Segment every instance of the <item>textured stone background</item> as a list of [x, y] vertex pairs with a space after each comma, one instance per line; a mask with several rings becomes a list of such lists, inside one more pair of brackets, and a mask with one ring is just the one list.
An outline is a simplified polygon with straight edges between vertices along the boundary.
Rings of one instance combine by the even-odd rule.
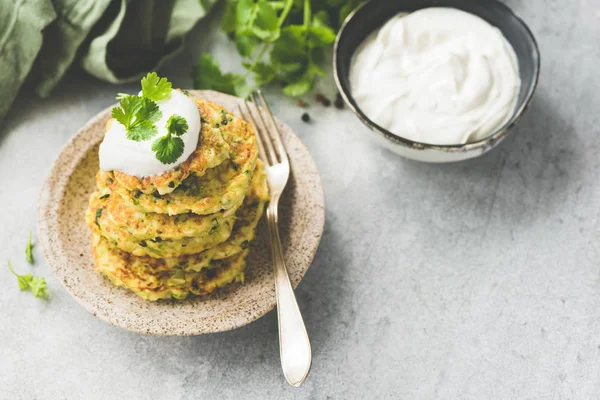
[[[599, 41], [600, 0], [546, 1], [511, 0], [506, 2], [527, 21], [540, 43], [543, 70], [534, 102], [513, 134], [497, 150], [476, 160], [453, 165], [429, 165], [403, 160], [373, 144], [351, 112], [311, 107], [312, 125], [301, 123], [300, 112], [291, 101], [269, 96], [277, 115], [293, 127], [312, 152], [320, 170], [326, 194], [327, 227], [316, 260], [296, 293], [313, 343], [313, 369], [307, 382], [299, 389], [288, 387], [280, 373], [275, 312], [237, 331], [200, 337], [170, 338], [142, 336], [103, 324], [78, 305], [53, 277], [36, 249], [38, 262], [33, 271], [47, 277], [52, 298], [47, 304], [21, 292], [5, 265], [7, 258], [24, 271], [23, 249], [29, 229], [35, 229], [37, 196], [46, 172], [64, 143], [91, 117], [113, 102], [116, 91], [133, 91], [135, 85], [114, 87], [74, 72], [49, 99], [40, 100], [24, 93], [0, 128], [1, 209], [0, 292], [0, 399], [174, 399], [225, 398], [254, 399], [279, 398], [310, 399], [600, 399], [599, 270], [599, 180], [600, 50]], [[180, 87], [190, 86], [189, 67], [200, 51], [213, 51], [229, 69], [237, 66], [232, 45], [207, 22], [195, 30], [187, 51], [162, 70]], [[334, 94], [330, 83], [322, 89]]]

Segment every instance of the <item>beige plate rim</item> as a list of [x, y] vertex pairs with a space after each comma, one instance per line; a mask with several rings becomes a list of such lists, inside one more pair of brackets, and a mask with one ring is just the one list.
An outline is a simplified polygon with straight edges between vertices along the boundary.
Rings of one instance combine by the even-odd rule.
[[[93, 269], [90, 263], [91, 256], [89, 234], [79, 210], [70, 210], [65, 216], [64, 209], [72, 196], [80, 203], [83, 195], [88, 195], [93, 189], [93, 183], [82, 183], [81, 193], [71, 187], [79, 168], [85, 168], [86, 160], [92, 160], [94, 148], [101, 139], [104, 123], [109, 117], [112, 106], [90, 119], [66, 144], [52, 165], [41, 189], [38, 206], [38, 233], [42, 252], [55, 276], [78, 302], [95, 316], [113, 325], [141, 333], [157, 335], [193, 335], [226, 331], [246, 325], [263, 316], [275, 307], [275, 291], [271, 271], [270, 251], [265, 243], [266, 231], [264, 221], [259, 225], [257, 248], [252, 250], [248, 267], [251, 277], [242, 285], [236, 284], [213, 295], [180, 302], [174, 301], [149, 302], [124, 289], [115, 287]], [[280, 224], [286, 260], [292, 284], [296, 288], [308, 269], [317, 250], [323, 233], [325, 218], [323, 189], [315, 163], [306, 147], [287, 125], [277, 120], [289, 153], [293, 178], [285, 192], [291, 192], [287, 204], [283, 196], [280, 214], [283, 220], [289, 214], [288, 220]], [[189, 90], [196, 96], [222, 105], [238, 114], [232, 107], [242, 100], [219, 92]], [[93, 175], [87, 181], [93, 182]]]

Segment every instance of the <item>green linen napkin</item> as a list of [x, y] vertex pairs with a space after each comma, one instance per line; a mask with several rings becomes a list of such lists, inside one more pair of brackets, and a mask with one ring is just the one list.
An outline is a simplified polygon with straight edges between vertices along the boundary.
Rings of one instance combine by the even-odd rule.
[[112, 5], [109, 11], [115, 15], [106, 25], [104, 32], [93, 39], [82, 59], [82, 67], [91, 74], [99, 78], [113, 83], [138, 80], [148, 71], [157, 69], [161, 64], [170, 58], [183, 48], [185, 36], [198, 21], [206, 15], [217, 0], [121, 0]]
[[42, 46], [43, 41], [42, 30], [54, 20], [56, 16], [52, 3], [48, 0], [9, 0], [0, 2], [0, 119], [7, 112], [23, 83], [29, 74], [35, 59]]
[[76, 62], [92, 75], [102, 80], [114, 83], [138, 80], [146, 73], [156, 69], [183, 48], [185, 37], [198, 21], [208, 13], [217, 0], [0, 0], [0, 119], [5, 115], [26, 79], [41, 97], [49, 95], [71, 65]]
[[75, 58], [78, 49], [94, 25], [104, 13], [111, 0], [52, 0], [58, 18], [44, 31], [44, 43], [32, 70], [30, 80], [38, 94], [43, 97], [47, 96], [60, 80]]

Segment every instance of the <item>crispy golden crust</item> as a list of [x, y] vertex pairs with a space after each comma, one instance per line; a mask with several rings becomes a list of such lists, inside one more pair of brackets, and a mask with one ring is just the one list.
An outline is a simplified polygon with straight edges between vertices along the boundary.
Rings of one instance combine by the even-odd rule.
[[179, 269], [156, 271], [146, 268], [141, 270], [128, 267], [127, 260], [116, 257], [104, 247], [96, 245], [100, 239], [99, 235], [94, 235], [93, 255], [96, 261], [95, 268], [109, 278], [115, 285], [129, 289], [141, 297], [151, 301], [170, 298], [183, 299], [190, 295], [203, 295], [211, 293], [217, 289], [233, 282], [244, 280], [245, 260], [248, 252], [244, 251], [229, 258], [213, 261], [205, 268], [198, 272], [185, 272]]
[[238, 211], [232, 233], [228, 240], [200, 253], [170, 258], [156, 258], [145, 256], [138, 257], [121, 250], [105, 238], [95, 234], [94, 245], [95, 251], [107, 255], [113, 264], [117, 264], [121, 269], [126, 267], [137, 271], [137, 275], [152, 274], [166, 271], [179, 270], [187, 272], [197, 272], [209, 266], [212, 260], [228, 258], [247, 249], [255, 236], [255, 229], [263, 213], [265, 202], [268, 198], [265, 178], [261, 167], [258, 167], [253, 182], [255, 197], [247, 197], [245, 204]]
[[150, 193], [145, 193], [140, 190], [132, 191], [115, 180], [110, 172], [99, 171], [96, 178], [98, 188], [101, 190], [106, 187], [122, 196], [128, 204], [132, 204], [139, 210], [145, 212], [165, 213], [172, 215], [187, 213], [204, 214], [211, 214], [225, 211], [239, 207], [248, 188], [257, 160], [257, 150], [255, 132], [249, 124], [218, 106], [207, 101], [205, 106], [218, 110], [221, 119], [217, 124], [230, 149], [230, 159], [213, 168], [207, 170], [202, 174], [192, 173], [170, 193], [159, 197], [158, 192]]
[[[95, 192], [91, 195], [88, 209], [86, 213], [86, 220], [91, 230], [103, 236], [120, 249], [138, 256], [148, 256], [156, 258], [168, 258], [202, 252], [226, 241], [232, 233], [235, 217], [252, 221], [259, 208], [259, 218], [262, 213], [263, 204], [268, 198], [268, 191], [264, 169], [262, 164], [256, 170], [250, 187], [238, 214], [221, 218], [221, 214], [204, 216], [185, 214], [174, 216], [152, 213], [144, 213], [133, 210], [128, 205], [122, 205], [122, 199], [106, 190], [102, 192]], [[244, 233], [217, 252], [216, 258], [221, 258], [242, 246], [246, 236], [253, 238], [254, 225], [248, 228], [248, 224], [237, 224]]]
[[215, 108], [215, 104], [195, 98], [202, 120], [201, 131], [197, 147], [187, 160], [175, 168], [160, 175], [139, 178], [119, 171], [111, 171], [112, 176], [116, 182], [131, 191], [140, 191], [144, 193], [152, 193], [156, 191], [161, 194], [171, 193], [184, 180], [193, 173], [202, 176], [208, 168], [212, 168], [220, 164], [228, 158], [230, 149], [219, 128], [214, 125], [221, 119], [220, 110]]

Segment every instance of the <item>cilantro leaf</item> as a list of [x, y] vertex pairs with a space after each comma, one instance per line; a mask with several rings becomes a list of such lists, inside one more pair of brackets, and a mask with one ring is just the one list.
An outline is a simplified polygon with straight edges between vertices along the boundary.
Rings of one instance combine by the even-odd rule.
[[268, 42], [272, 42], [278, 39], [280, 35], [280, 29], [277, 14], [270, 4], [265, 0], [259, 0], [254, 4], [255, 10], [256, 8], [254, 19], [250, 26], [250, 30], [255, 36]]
[[30, 273], [24, 275], [20, 275], [15, 272], [12, 267], [10, 261], [8, 261], [8, 266], [11, 272], [17, 277], [20, 289], [22, 291], [30, 289], [34, 296], [39, 298], [47, 296], [46, 289], [46, 282], [44, 277], [35, 277]]
[[156, 139], [152, 145], [152, 149], [156, 154], [156, 158], [164, 164], [171, 164], [176, 162], [179, 157], [183, 154], [184, 148], [184, 143], [182, 139], [178, 137], [173, 137], [169, 132], [168, 134], [157, 139]]
[[32, 250], [33, 248], [32, 235], [32, 231], [30, 231], [29, 240], [26, 246], [25, 253], [26, 257], [26, 261], [31, 264], [35, 263], [34, 262], [33, 254]]
[[162, 113], [159, 108], [156, 102], [148, 98], [143, 98], [141, 106], [139, 110], [136, 115], [136, 120], [146, 120], [154, 122], [158, 121], [162, 117]]
[[237, 26], [234, 30], [238, 31], [250, 24], [256, 12], [256, 8], [253, 0], [237, 0], [235, 11], [235, 22]]
[[126, 128], [126, 135], [128, 139], [136, 141], [142, 141], [150, 139], [158, 133], [158, 131], [154, 123], [162, 117], [162, 113], [156, 103], [152, 100], [134, 95], [127, 95], [121, 99], [120, 106], [112, 109], [112, 116]]
[[189, 127], [187, 122], [185, 118], [181, 116], [173, 114], [168, 120], [166, 127], [168, 132], [177, 136], [180, 136], [186, 133]]
[[202, 53], [198, 63], [194, 68], [192, 76], [194, 83], [194, 87], [198, 89], [207, 89], [219, 91], [224, 93], [236, 95], [237, 94], [236, 85], [245, 80], [242, 76], [230, 73], [223, 73], [220, 68], [218, 61], [214, 60], [208, 53]]
[[121, 98], [119, 106], [112, 109], [112, 117], [116, 119], [120, 123], [127, 129], [129, 129], [134, 120], [137, 113], [142, 106], [142, 100], [139, 96], [133, 95], [127, 95]]
[[277, 71], [275, 65], [262, 62], [260, 62], [253, 65], [249, 63], [243, 63], [244, 67], [253, 72], [254, 81], [257, 86], [262, 86], [266, 85], [271, 82], [275, 79], [277, 75]]
[[29, 286], [32, 293], [36, 298], [46, 297], [47, 295], [46, 291], [47, 285], [46, 281], [44, 277], [33, 277], [29, 283]]
[[312, 48], [322, 47], [330, 44], [334, 42], [336, 38], [335, 32], [330, 28], [326, 26], [312, 26], [310, 29], [309, 40], [308, 45]]
[[252, 54], [256, 49], [259, 43], [259, 40], [252, 36], [239, 34], [235, 36], [235, 42], [238, 53], [244, 57], [248, 57], [252, 55]]
[[236, 4], [236, 0], [227, 0], [224, 13], [222, 18], [221, 29], [226, 33], [233, 33], [236, 29], [236, 9], [237, 5]]
[[126, 136], [128, 139], [139, 142], [147, 140], [153, 137], [158, 133], [158, 129], [152, 121], [148, 120], [140, 120], [140, 122], [135, 124], [132, 128], [127, 131]]
[[171, 95], [172, 89], [172, 83], [165, 78], [159, 78], [156, 72], [149, 73], [141, 80], [142, 92], [143, 97], [153, 101], [157, 101], [165, 99]]

